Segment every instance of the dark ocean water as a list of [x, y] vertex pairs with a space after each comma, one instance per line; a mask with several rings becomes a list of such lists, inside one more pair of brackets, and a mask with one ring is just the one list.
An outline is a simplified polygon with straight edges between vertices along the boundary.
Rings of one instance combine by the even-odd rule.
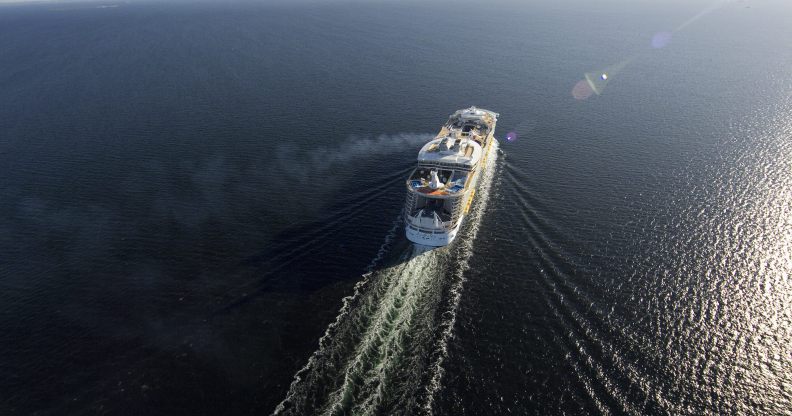
[[[436, 414], [441, 415], [552, 414], [789, 415], [792, 402], [792, 6], [781, 0], [722, 2], [627, 2], [423, 3], [330, 2], [326, 4], [147, 2], [0, 5], [0, 415], [118, 414]], [[407, 244], [399, 218], [405, 191], [403, 183], [418, 150], [454, 110], [472, 105], [498, 111], [500, 147], [459, 240], [450, 247], [428, 251]], [[587, 72], [598, 94], [581, 81]]]

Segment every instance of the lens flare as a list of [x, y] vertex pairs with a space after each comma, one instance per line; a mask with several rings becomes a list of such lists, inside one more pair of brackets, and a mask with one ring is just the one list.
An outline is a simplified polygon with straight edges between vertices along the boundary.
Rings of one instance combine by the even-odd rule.
[[[573, 87], [572, 92], [573, 97], [578, 100], [584, 100], [590, 97], [592, 94], [601, 95], [607, 84], [611, 80], [612, 76], [617, 74], [641, 54], [636, 54], [622, 61], [608, 67], [602, 70], [589, 72], [584, 73], [585, 79], [580, 81]], [[676, 28], [670, 31], [663, 31], [655, 33], [652, 37], [650, 44], [653, 49], [662, 49], [670, 44], [674, 33], [679, 31], [706, 15], [720, 8], [729, 2], [725, 0], [714, 0], [711, 5], [683, 23]]]
[[608, 73], [602, 72], [592, 72], [584, 74], [585, 79], [592, 91], [598, 95], [600, 95], [605, 88], [609, 81]]
[[515, 132], [510, 132], [506, 134], [506, 137], [505, 137], [508, 142], [513, 142], [517, 140], [517, 133]]
[[575, 98], [580, 100], [585, 99], [593, 94], [601, 95], [608, 83], [612, 80], [613, 76], [618, 74], [634, 60], [635, 55], [615, 64], [598, 71], [586, 72], [583, 80], [577, 83], [572, 93]]
[[581, 80], [576, 83], [571, 92], [573, 97], [578, 100], [584, 100], [590, 97], [594, 92], [594, 91], [587, 80]]
[[666, 47], [670, 43], [672, 36], [672, 32], [658, 32], [652, 37], [651, 44], [652, 48], [656, 49], [660, 49]]
[[674, 30], [674, 32], [679, 31], [683, 29], [701, 18], [706, 15], [724, 6], [728, 2], [724, 0], [715, 0], [712, 4], [694, 16], [683, 23]]

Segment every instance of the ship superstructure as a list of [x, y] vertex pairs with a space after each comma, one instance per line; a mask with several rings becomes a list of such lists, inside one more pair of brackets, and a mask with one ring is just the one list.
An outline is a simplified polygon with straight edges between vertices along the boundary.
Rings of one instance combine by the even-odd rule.
[[473, 201], [475, 190], [491, 150], [498, 114], [487, 110], [471, 107], [453, 113], [435, 138], [424, 145], [418, 156], [418, 164], [407, 181], [407, 194], [405, 210], [406, 235], [409, 240], [415, 243], [430, 246], [443, 246], [453, 242]]

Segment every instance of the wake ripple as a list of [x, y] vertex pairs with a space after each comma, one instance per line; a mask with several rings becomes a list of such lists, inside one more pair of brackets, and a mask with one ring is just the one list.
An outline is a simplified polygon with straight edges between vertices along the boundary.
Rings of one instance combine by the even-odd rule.
[[378, 254], [355, 287], [352, 295], [344, 299], [339, 314], [320, 339], [319, 346], [303, 368], [297, 372], [285, 398], [273, 412], [277, 415], [300, 415], [311, 414], [334, 415], [349, 414], [432, 413], [435, 396], [442, 386], [443, 364], [448, 355], [447, 347], [453, 333], [457, 310], [462, 294], [464, 276], [489, 195], [497, 163], [497, 143], [495, 143], [477, 191], [477, 199], [456, 242], [450, 246], [437, 249], [403, 243], [388, 257], [394, 259], [385, 267], [375, 270], [394, 247], [396, 237], [402, 230], [401, 214], [395, 221]]

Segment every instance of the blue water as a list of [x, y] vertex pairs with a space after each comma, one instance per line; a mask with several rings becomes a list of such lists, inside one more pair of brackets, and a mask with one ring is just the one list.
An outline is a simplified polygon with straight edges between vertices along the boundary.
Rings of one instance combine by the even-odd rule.
[[[783, 414], [792, 408], [792, 281], [792, 97], [792, 7], [781, 0], [725, 2], [632, 2], [615, 0], [597, 4], [582, 1], [469, 3], [367, 2], [288, 3], [254, 2], [107, 2], [0, 4], [0, 414], [378, 414]], [[472, 104], [498, 112], [499, 151], [458, 242], [447, 248], [425, 252], [407, 244], [398, 218], [416, 153], [453, 111]]]

